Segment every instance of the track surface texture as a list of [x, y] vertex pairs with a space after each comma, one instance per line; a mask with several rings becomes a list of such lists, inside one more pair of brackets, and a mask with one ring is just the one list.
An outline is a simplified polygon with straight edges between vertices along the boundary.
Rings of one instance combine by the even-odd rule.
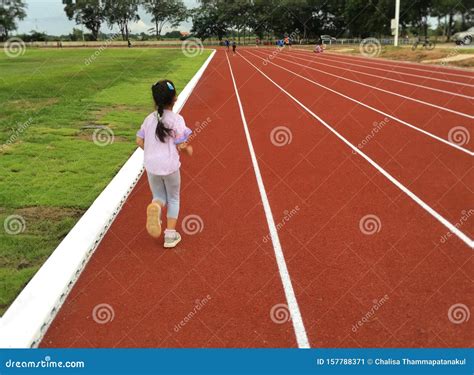
[[330, 54], [317, 55], [308, 51], [250, 48], [238, 50], [238, 55], [219, 50], [181, 112], [190, 127], [195, 129], [193, 158], [182, 157], [182, 204], [179, 228], [184, 240], [174, 250], [165, 250], [145, 232], [145, 212], [151, 196], [145, 176], [139, 182], [80, 277], [41, 343], [42, 347], [466, 347], [472, 344], [473, 320], [462, 319], [473, 305], [472, 273], [474, 228], [472, 143], [474, 72]]

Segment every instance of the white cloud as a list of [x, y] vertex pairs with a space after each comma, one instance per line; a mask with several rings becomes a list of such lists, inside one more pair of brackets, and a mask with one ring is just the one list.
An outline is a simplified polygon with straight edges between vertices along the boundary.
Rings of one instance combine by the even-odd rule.
[[133, 33], [139, 33], [143, 32], [148, 33], [148, 30], [154, 25], [149, 25], [144, 22], [143, 20], [139, 20], [138, 22], [132, 23], [130, 25], [130, 31]]

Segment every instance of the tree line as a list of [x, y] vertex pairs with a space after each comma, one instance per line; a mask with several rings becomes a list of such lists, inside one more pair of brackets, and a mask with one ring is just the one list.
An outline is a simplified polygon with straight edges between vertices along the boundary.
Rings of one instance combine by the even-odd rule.
[[[396, 0], [198, 0], [198, 7], [188, 10], [182, 0], [62, 0], [66, 17], [90, 30], [90, 40], [97, 40], [104, 25], [118, 28], [124, 41], [130, 38], [130, 24], [140, 20], [140, 11], [148, 13], [154, 26], [148, 32], [154, 34], [160, 40], [164, 26], [177, 27], [185, 20], [192, 20], [192, 34], [202, 40], [213, 37], [220, 40], [229, 35], [235, 36], [239, 39], [251, 35], [264, 39], [270, 39], [276, 36], [290, 35], [296, 39], [313, 39], [324, 33], [337, 37], [351, 37], [386, 36], [391, 34], [391, 20], [394, 16]], [[474, 24], [474, 0], [401, 0], [400, 23], [402, 35], [411, 34], [427, 35], [430, 24], [436, 23], [436, 33], [449, 37], [459, 29], [465, 30]], [[26, 18], [26, 5], [24, 0], [0, 0], [0, 35], [4, 40], [13, 31], [17, 29], [17, 21]]]
[[[78, 24], [82, 25], [90, 31], [90, 39], [96, 41], [99, 36], [100, 30], [105, 24], [112, 29], [115, 25], [120, 30], [123, 40], [128, 40], [130, 35], [130, 24], [140, 20], [140, 9], [151, 15], [151, 20], [154, 25], [150, 30], [159, 39], [165, 25], [176, 27], [191, 16], [191, 12], [187, 9], [182, 0], [63, 0], [65, 14], [69, 20], [73, 20]], [[8, 38], [9, 33], [17, 29], [17, 22], [26, 18], [26, 4], [24, 0], [0, 0], [0, 36], [4, 39]]]
[[[192, 19], [193, 23], [192, 32], [202, 39], [215, 36], [220, 39], [230, 32], [238, 37], [251, 33], [262, 39], [286, 35], [297, 35], [297, 38], [306, 39], [316, 38], [322, 34], [326, 34], [337, 37], [352, 37], [387, 36], [391, 34], [391, 19], [395, 17], [395, 0], [252, 0], [200, 0], [198, 8], [193, 11]], [[445, 35], [449, 38], [456, 29], [466, 29], [474, 24], [474, 0], [401, 0], [400, 17], [401, 34], [409, 34], [427, 35], [430, 22], [435, 24], [438, 35]], [[460, 22], [455, 22], [460, 17]]]

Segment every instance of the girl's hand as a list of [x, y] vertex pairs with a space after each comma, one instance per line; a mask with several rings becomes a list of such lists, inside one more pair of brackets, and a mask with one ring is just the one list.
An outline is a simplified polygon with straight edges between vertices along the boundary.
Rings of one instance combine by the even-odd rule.
[[136, 143], [140, 148], [144, 149], [144, 139], [139, 137], [136, 137]]
[[193, 152], [193, 147], [190, 145], [189, 144], [186, 148], [186, 153], [187, 151], [188, 156], [192, 156]]
[[192, 156], [193, 152], [193, 147], [186, 142], [185, 142], [178, 145], [178, 150], [180, 151], [184, 151], [190, 156]]

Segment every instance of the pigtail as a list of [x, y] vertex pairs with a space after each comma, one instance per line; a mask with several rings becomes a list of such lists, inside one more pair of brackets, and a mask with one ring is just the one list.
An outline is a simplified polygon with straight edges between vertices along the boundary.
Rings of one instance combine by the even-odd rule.
[[166, 138], [172, 135], [172, 129], [167, 128], [162, 120], [163, 115], [165, 106], [172, 104], [174, 98], [176, 93], [173, 83], [170, 81], [165, 80], [158, 82], [152, 86], [152, 92], [155, 103], [157, 107], [157, 125], [155, 133], [156, 137], [162, 142], [166, 142]]

